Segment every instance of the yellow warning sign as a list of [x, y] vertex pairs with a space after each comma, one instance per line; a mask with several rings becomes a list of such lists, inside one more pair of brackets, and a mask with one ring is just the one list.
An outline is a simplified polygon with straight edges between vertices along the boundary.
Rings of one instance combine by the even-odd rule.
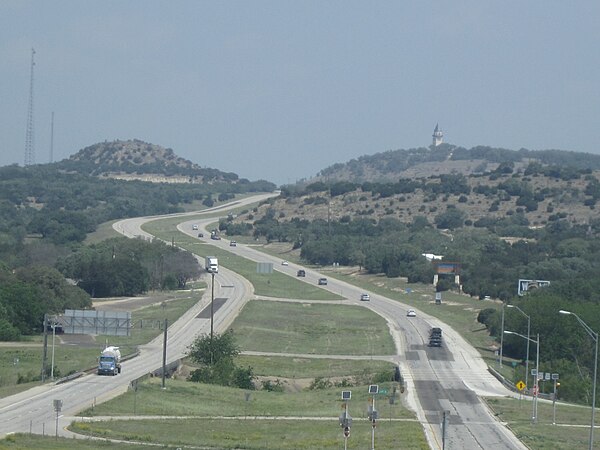
[[522, 381], [518, 381], [516, 384], [517, 389], [520, 391], [522, 391], [526, 386], [524, 382]]

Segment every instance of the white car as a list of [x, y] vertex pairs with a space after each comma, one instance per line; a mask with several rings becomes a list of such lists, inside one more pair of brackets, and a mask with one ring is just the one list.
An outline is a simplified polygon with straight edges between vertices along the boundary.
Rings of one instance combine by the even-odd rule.
[[284, 260], [281, 264], [284, 266], [288, 266], [289, 265], [288, 261]]
[[363, 293], [360, 298], [361, 301], [370, 301], [370, 295], [366, 293]]
[[416, 317], [416, 313], [413, 309], [409, 309], [407, 313], [407, 317]]

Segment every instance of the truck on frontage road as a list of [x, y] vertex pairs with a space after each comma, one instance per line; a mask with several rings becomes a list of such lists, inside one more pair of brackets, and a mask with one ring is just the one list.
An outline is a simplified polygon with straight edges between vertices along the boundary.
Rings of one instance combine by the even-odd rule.
[[214, 273], [218, 273], [218, 262], [217, 257], [213, 256], [206, 256], [205, 261], [205, 268], [207, 272]]
[[98, 375], [116, 375], [121, 373], [121, 355], [119, 347], [107, 346], [102, 352], [98, 360]]

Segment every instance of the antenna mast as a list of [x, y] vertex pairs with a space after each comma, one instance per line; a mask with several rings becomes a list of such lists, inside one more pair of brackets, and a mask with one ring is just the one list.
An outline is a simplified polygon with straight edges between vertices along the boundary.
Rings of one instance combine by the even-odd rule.
[[25, 160], [24, 162], [25, 166], [35, 164], [34, 128], [34, 68], [35, 64], [34, 59], [35, 51], [32, 47], [31, 52], [30, 86], [26, 132], [25, 155]]
[[54, 112], [52, 112], [51, 117], [51, 131], [50, 150], [50, 155], [49, 162], [52, 163], [53, 161], [53, 154], [54, 134]]

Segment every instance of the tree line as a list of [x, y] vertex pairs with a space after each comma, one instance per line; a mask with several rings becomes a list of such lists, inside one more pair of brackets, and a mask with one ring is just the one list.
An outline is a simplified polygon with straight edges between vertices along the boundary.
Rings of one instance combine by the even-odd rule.
[[[111, 240], [90, 246], [83, 244], [86, 236], [97, 229], [99, 224], [122, 218], [182, 212], [186, 204], [199, 201], [210, 208], [217, 201], [226, 201], [239, 193], [274, 190], [275, 185], [264, 181], [252, 182], [238, 179], [236, 183], [218, 182], [210, 184], [171, 184], [96, 178], [68, 171], [56, 164], [23, 167], [13, 165], [0, 168], [0, 255], [2, 284], [0, 288], [0, 340], [10, 340], [41, 331], [43, 313], [59, 313], [68, 308], [80, 309], [92, 307], [90, 297], [136, 295], [151, 289], [176, 289], [184, 287], [189, 280], [199, 274], [198, 264], [191, 254], [183, 252], [161, 243], [127, 239]], [[54, 279], [54, 284], [45, 285], [29, 278], [26, 274], [39, 274], [41, 280]]]
[[[548, 222], [544, 228], [533, 229], [513, 218], [501, 219], [510, 222], [503, 227], [462, 227], [449, 231], [436, 228], [424, 217], [416, 217], [408, 224], [389, 218], [378, 220], [344, 217], [339, 220], [313, 220], [281, 217], [273, 205], [266, 214], [252, 223], [238, 224], [231, 220], [221, 220], [220, 228], [229, 234], [236, 233], [291, 243], [306, 263], [325, 266], [335, 263], [357, 266], [362, 270], [376, 274], [382, 273], [389, 277], [405, 277], [412, 283], [432, 284], [435, 266], [424, 257], [423, 253], [443, 254], [443, 260], [460, 262], [461, 292], [483, 299], [489, 296], [518, 306], [531, 317], [531, 335], [540, 334], [541, 371], [560, 373], [562, 380], [560, 398], [583, 402], [590, 400], [593, 362], [593, 343], [573, 317], [558, 315], [560, 309], [570, 310], [586, 320], [592, 329], [600, 331], [600, 279], [596, 276], [600, 269], [600, 223], [574, 224], [564, 219]], [[499, 344], [501, 316], [496, 307], [482, 310], [479, 318]], [[504, 354], [525, 361], [526, 341], [511, 336], [504, 336]], [[509, 307], [506, 312], [505, 329], [523, 334], [527, 331], [525, 318]], [[535, 290], [522, 297], [517, 295], [518, 279], [546, 280], [551, 282], [550, 286]], [[436, 290], [458, 290], [453, 277], [441, 277]], [[495, 233], [498, 228], [523, 238], [507, 240]], [[548, 382], [543, 391], [549, 392], [552, 388]], [[524, 362], [519, 369], [524, 373]]]

